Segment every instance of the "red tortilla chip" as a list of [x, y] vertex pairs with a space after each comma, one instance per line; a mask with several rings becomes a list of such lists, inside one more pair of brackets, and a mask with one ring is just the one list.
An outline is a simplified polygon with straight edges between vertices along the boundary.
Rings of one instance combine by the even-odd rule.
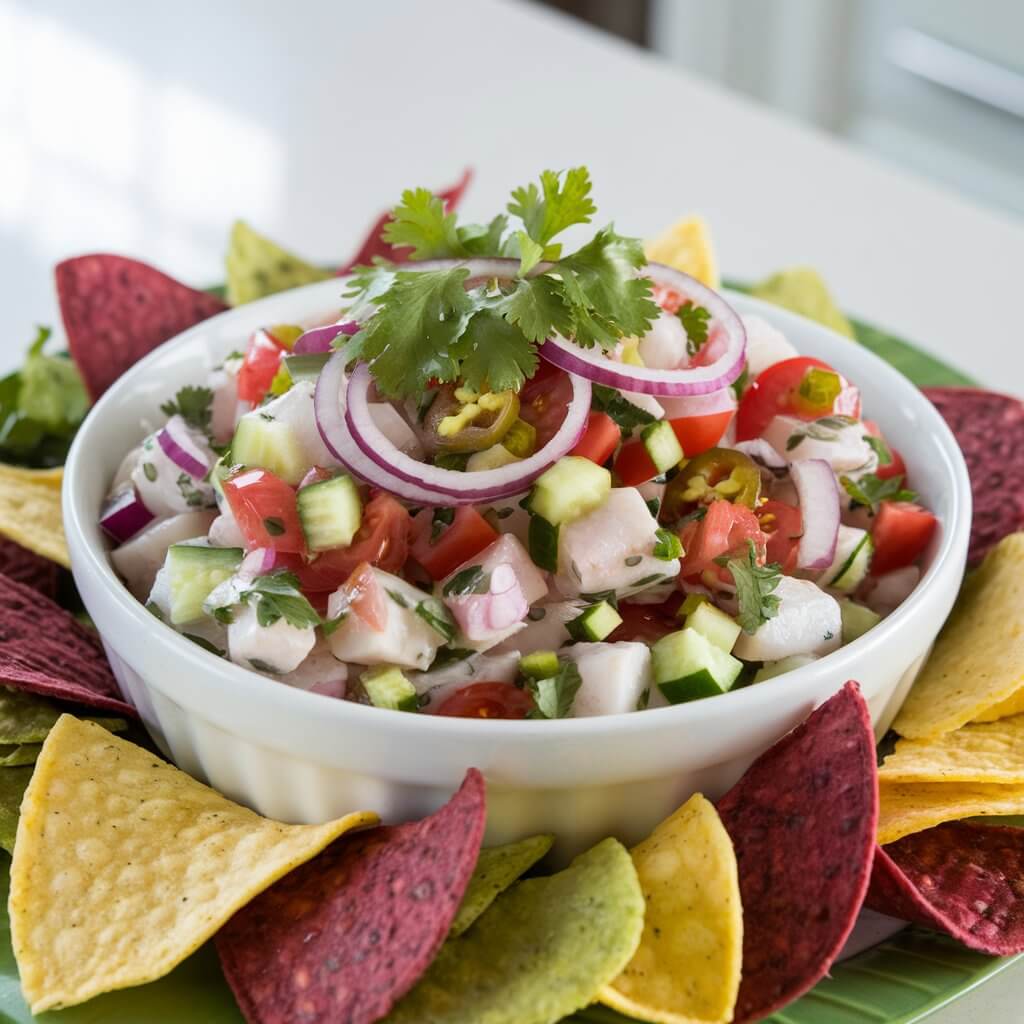
[[210, 294], [190, 288], [149, 265], [133, 259], [111, 254], [91, 254], [63, 261], [56, 266], [56, 286], [70, 352], [94, 401], [122, 374], [154, 348], [190, 327], [228, 308], [224, 302]]
[[823, 976], [842, 949], [862, 905], [870, 878], [878, 813], [878, 802], [874, 737], [869, 712], [856, 683], [851, 682], [754, 762], [740, 781], [717, 805], [736, 852], [744, 917], [743, 972], [733, 1024], [762, 1020], [807, 991]]
[[866, 904], [874, 910], [943, 932], [972, 949], [989, 955], [1004, 956], [1024, 952], [1024, 829], [1001, 826], [984, 826], [968, 822], [950, 822], [908, 836], [877, 850]]
[[37, 591], [53, 601], [56, 597], [58, 581], [59, 567], [56, 563], [35, 553], [8, 539], [0, 539], [0, 574]]
[[289, 1024], [296, 1021], [326, 1021], [365, 1024], [380, 1020], [426, 971], [446, 938], [476, 864], [486, 819], [485, 789], [482, 774], [471, 768], [460, 789], [442, 809], [422, 821], [347, 836], [271, 887], [233, 917], [217, 936], [216, 944], [227, 979], [249, 1024]]
[[138, 718], [135, 708], [124, 701], [97, 636], [79, 623], [66, 611], [32, 588], [0, 575], [0, 683], [49, 697]]
[[974, 388], [938, 388], [924, 388], [924, 394], [931, 400], [950, 427], [963, 453], [968, 467], [973, 497], [972, 529], [968, 558], [968, 565], [980, 563], [986, 553], [1008, 534], [1024, 529], [1024, 403], [1014, 397]]
[[[395, 263], [407, 262], [411, 248], [395, 248], [382, 239], [381, 234], [386, 224], [392, 219], [390, 211], [384, 211], [375, 222], [355, 256], [337, 271], [339, 276], [350, 273], [353, 268], [360, 265], [369, 265], [375, 257], [381, 257]], [[434, 193], [444, 201], [446, 213], [454, 212], [473, 177], [472, 168], [466, 168], [458, 182], [446, 189]]]

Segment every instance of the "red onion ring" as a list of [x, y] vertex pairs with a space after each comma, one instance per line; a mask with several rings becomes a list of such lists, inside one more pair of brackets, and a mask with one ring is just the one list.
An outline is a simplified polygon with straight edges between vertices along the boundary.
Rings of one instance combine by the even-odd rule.
[[180, 415], [174, 415], [157, 434], [157, 443], [172, 462], [194, 479], [203, 479], [213, 463], [191, 437], [188, 428]]
[[828, 462], [818, 459], [809, 459], [790, 463], [790, 474], [798, 495], [803, 524], [803, 533], [800, 539], [797, 555], [798, 568], [815, 569], [827, 569], [834, 561], [840, 518], [840, 498], [835, 476]]
[[359, 324], [353, 321], [338, 322], [308, 330], [299, 337], [292, 349], [293, 354], [308, 354], [325, 353], [330, 351], [332, 342], [341, 334], [352, 336], [359, 330]]
[[104, 505], [100, 517], [100, 525], [111, 538], [119, 543], [123, 543], [135, 535], [153, 520], [154, 516], [145, 505], [133, 487], [127, 487], [111, 497]]
[[770, 469], [781, 469], [788, 465], [786, 461], [771, 444], [762, 438], [758, 438], [737, 443], [732, 447]]

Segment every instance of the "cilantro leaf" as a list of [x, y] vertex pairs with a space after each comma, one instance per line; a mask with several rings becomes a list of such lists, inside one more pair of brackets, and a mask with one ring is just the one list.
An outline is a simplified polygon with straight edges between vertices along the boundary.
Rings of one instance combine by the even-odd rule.
[[878, 460], [878, 465], [881, 466], [891, 465], [893, 461], [892, 453], [885, 441], [882, 438], [871, 435], [863, 435], [862, 440], [864, 440], [875, 453]]
[[272, 626], [282, 618], [290, 625], [297, 628], [317, 627], [323, 620], [299, 589], [299, 580], [292, 572], [277, 570], [269, 574], [256, 578], [249, 588], [239, 594], [240, 601], [255, 603], [258, 624], [262, 627]]
[[654, 558], [667, 561], [681, 558], [684, 552], [680, 537], [670, 530], [659, 527], [656, 531], [656, 542], [652, 553]]
[[527, 717], [537, 719], [558, 719], [570, 716], [576, 695], [582, 684], [582, 678], [575, 662], [560, 659], [558, 672], [552, 677], [528, 681], [527, 687], [534, 699], [535, 708], [529, 712]]
[[507, 244], [503, 240], [508, 224], [508, 218], [503, 214], [498, 214], [486, 225], [466, 225], [458, 227], [458, 240], [468, 256], [502, 256], [507, 254]]
[[533, 183], [514, 190], [507, 211], [522, 220], [529, 237], [543, 248], [551, 239], [570, 226], [589, 223], [597, 209], [590, 197], [591, 181], [586, 167], [578, 167], [565, 172], [563, 183], [561, 173], [548, 170], [541, 173], [541, 190]]
[[748, 540], [748, 549], [746, 557], [723, 558], [717, 561], [726, 566], [732, 575], [736, 586], [739, 608], [737, 620], [744, 632], [754, 634], [761, 625], [777, 615], [781, 599], [773, 593], [782, 578], [781, 568], [776, 562], [763, 566], [758, 565], [756, 550], [753, 542]]
[[637, 427], [651, 423], [655, 419], [652, 414], [629, 401], [616, 389], [598, 384], [592, 384], [591, 410], [605, 413], [613, 419], [623, 432], [630, 433]]
[[211, 422], [213, 394], [212, 390], [205, 387], [185, 386], [178, 391], [174, 399], [163, 403], [160, 408], [169, 417], [179, 414], [189, 424], [205, 433], [209, 432]]
[[572, 335], [574, 324], [573, 317], [565, 301], [560, 282], [546, 274], [532, 279], [519, 281], [514, 291], [502, 300], [499, 307], [508, 320], [519, 327], [527, 339], [538, 343], [554, 333], [566, 336]]
[[866, 474], [856, 480], [844, 475], [840, 479], [843, 487], [855, 504], [869, 508], [873, 514], [877, 514], [881, 501], [914, 502], [917, 497], [916, 492], [903, 488], [904, 475], [897, 475], [883, 480], [874, 474]]
[[463, 334], [453, 347], [453, 353], [461, 362], [461, 374], [466, 386], [475, 390], [484, 390], [485, 386], [496, 393], [508, 390], [519, 390], [524, 380], [536, 373], [538, 358], [535, 347], [526, 337], [520, 327], [504, 319], [492, 310], [482, 309], [470, 319]]
[[696, 305], [690, 300], [686, 300], [676, 313], [682, 323], [687, 335], [687, 350], [690, 355], [695, 355], [707, 340], [710, 316], [710, 312], [704, 307]]
[[519, 277], [525, 277], [540, 262], [544, 254], [544, 248], [523, 231], [516, 232], [520, 256]]
[[458, 236], [455, 213], [445, 213], [444, 202], [427, 189], [420, 188], [403, 192], [401, 203], [392, 210], [392, 219], [385, 224], [381, 236], [384, 241], [394, 246], [412, 247], [411, 259], [418, 260], [464, 256], [468, 254]]

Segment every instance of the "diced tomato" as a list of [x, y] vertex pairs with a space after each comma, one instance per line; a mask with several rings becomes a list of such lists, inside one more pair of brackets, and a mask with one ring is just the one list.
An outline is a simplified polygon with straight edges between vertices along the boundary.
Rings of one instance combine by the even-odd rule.
[[[907, 470], [903, 459], [899, 452], [886, 443], [892, 458], [891, 464], [877, 466], [874, 474], [880, 479], [888, 479], [898, 475], [906, 478]], [[868, 433], [872, 436], [880, 439], [885, 442], [882, 432], [876, 423], [870, 420], [864, 420], [864, 425]]]
[[619, 613], [623, 621], [607, 638], [607, 642], [632, 641], [645, 643], [651, 645], [664, 636], [683, 627], [675, 616], [682, 594], [670, 603], [658, 604], [639, 604], [619, 603]]
[[381, 632], [387, 627], [387, 613], [386, 596], [383, 589], [379, 584], [369, 563], [363, 562], [357, 566], [344, 585], [344, 591], [349, 610], [359, 618], [370, 629]]
[[799, 508], [786, 503], [774, 500], [769, 500], [757, 508], [756, 513], [762, 533], [766, 536], [766, 562], [779, 563], [784, 574], [791, 575], [796, 568], [797, 552], [802, 531], [802, 516]]
[[658, 475], [658, 471], [650, 457], [645, 446], [641, 440], [637, 439], [624, 444], [615, 460], [613, 467], [615, 473], [623, 486], [635, 486], [652, 479]]
[[365, 562], [391, 573], [398, 573], [404, 565], [408, 556], [411, 521], [408, 511], [394, 498], [384, 493], [378, 493], [364, 506], [361, 526], [349, 546], [324, 552], [297, 571], [304, 591], [314, 592], [334, 591], [346, 581], [361, 563]]
[[715, 447], [723, 436], [734, 414], [731, 409], [722, 412], [699, 416], [675, 418], [669, 421], [687, 458], [691, 458]]
[[573, 390], [569, 375], [543, 360], [538, 371], [532, 379], [526, 382], [520, 393], [520, 417], [536, 429], [536, 444], [538, 449], [547, 444], [557, 431], [565, 417], [566, 410], [572, 397]]
[[286, 350], [284, 346], [265, 330], [258, 330], [250, 337], [238, 378], [238, 398], [256, 405], [262, 401], [280, 367], [282, 355]]
[[443, 527], [436, 540], [432, 540], [434, 525], [432, 512], [428, 509], [421, 511], [412, 521], [413, 538], [411, 548], [411, 555], [427, 572], [435, 580], [442, 580], [461, 564], [476, 555], [498, 539], [498, 534], [476, 509], [470, 506], [460, 506], [453, 510], [454, 517], [451, 523]]
[[859, 392], [845, 383], [843, 389], [829, 409], [809, 409], [806, 405], [795, 400], [798, 388], [808, 370], [816, 368], [836, 373], [827, 363], [812, 357], [796, 357], [775, 363], [760, 374], [745, 392], [738, 407], [736, 423], [736, 435], [738, 442], [760, 437], [776, 415], [790, 415], [806, 420], [813, 420], [832, 413], [840, 413], [858, 419], [860, 412]]
[[295, 492], [291, 486], [269, 471], [257, 468], [243, 470], [223, 481], [224, 494], [249, 550], [265, 547], [283, 553], [301, 553], [305, 551], [305, 542], [297, 509]]
[[456, 691], [443, 702], [436, 713], [444, 716], [470, 718], [509, 719], [524, 719], [535, 703], [529, 693], [510, 683], [491, 681], [483, 681], [471, 684]]
[[669, 313], [677, 313], [684, 301], [684, 297], [674, 290], [665, 285], [653, 284], [651, 299], [663, 310]]
[[914, 503], [883, 501], [873, 524], [872, 533], [875, 549], [871, 564], [871, 574], [877, 576], [908, 566], [916, 562], [930, 542], [937, 526], [937, 519], [930, 511]]
[[766, 540], [756, 516], [748, 507], [723, 500], [716, 500], [709, 505], [703, 518], [687, 524], [680, 535], [685, 553], [679, 576], [686, 578], [703, 573], [705, 569], [720, 570], [718, 577], [731, 583], [731, 576], [725, 568], [715, 565], [715, 560], [721, 556], [742, 552], [748, 540], [752, 540], [757, 548], [759, 558], [763, 558], [766, 548]]
[[592, 411], [589, 415], [587, 425], [582, 436], [570, 454], [586, 458], [599, 465], [603, 465], [611, 456], [621, 441], [621, 430], [608, 413]]

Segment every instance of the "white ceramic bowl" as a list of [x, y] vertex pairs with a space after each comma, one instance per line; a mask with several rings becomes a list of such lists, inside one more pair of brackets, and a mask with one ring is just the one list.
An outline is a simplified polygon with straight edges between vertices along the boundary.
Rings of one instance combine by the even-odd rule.
[[106, 647], [114, 672], [157, 743], [185, 770], [268, 816], [291, 822], [319, 822], [358, 808], [374, 809], [387, 821], [409, 820], [434, 810], [454, 791], [469, 765], [483, 769], [488, 781], [489, 844], [543, 831], [557, 834], [560, 859], [610, 833], [634, 842], [697, 789], [716, 799], [738, 778], [749, 762], [849, 679], [860, 681], [879, 734], [887, 729], [956, 597], [964, 566], [971, 513], [968, 474], [955, 441], [933, 406], [902, 375], [859, 345], [808, 321], [742, 295], [729, 296], [740, 313], [756, 312], [782, 329], [801, 352], [823, 358], [862, 387], [865, 411], [903, 453], [915, 487], [941, 520], [921, 584], [895, 613], [860, 639], [823, 659], [768, 683], [699, 702], [618, 716], [556, 721], [481, 721], [388, 712], [293, 689], [216, 658], [159, 623], [131, 596], [112, 570], [96, 517], [107, 486], [123, 454], [144, 435], [143, 424], [180, 385], [198, 382], [258, 325], [308, 319], [338, 307], [341, 288], [336, 279], [285, 293], [218, 315], [162, 346], [117, 382], [89, 414], [70, 452], [65, 475], [64, 518], [75, 580]]

